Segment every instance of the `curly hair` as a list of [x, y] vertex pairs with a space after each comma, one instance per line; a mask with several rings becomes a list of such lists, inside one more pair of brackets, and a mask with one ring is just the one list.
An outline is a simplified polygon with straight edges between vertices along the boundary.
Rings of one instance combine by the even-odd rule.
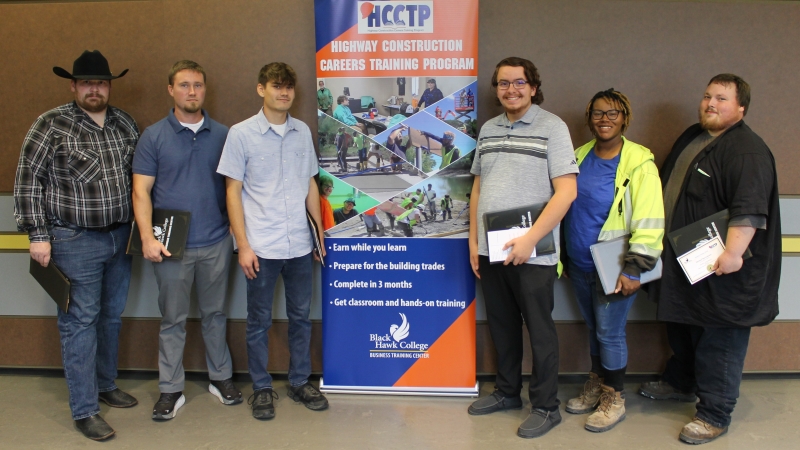
[[540, 76], [536, 67], [530, 60], [518, 57], [509, 57], [502, 60], [497, 64], [491, 80], [492, 86], [496, 89], [498, 85], [498, 79], [497, 79], [500, 68], [505, 66], [516, 67], [522, 67], [526, 78], [530, 86], [536, 90], [535, 94], [531, 98], [532, 104], [538, 105], [542, 104], [544, 100], [543, 95]]
[[594, 103], [597, 99], [604, 99], [618, 108], [622, 111], [623, 115], [622, 134], [626, 131], [629, 126], [633, 116], [632, 110], [629, 99], [623, 94], [613, 88], [609, 88], [609, 89], [596, 93], [589, 102], [586, 108], [585, 115], [586, 123], [590, 130], [593, 130], [591, 115]]

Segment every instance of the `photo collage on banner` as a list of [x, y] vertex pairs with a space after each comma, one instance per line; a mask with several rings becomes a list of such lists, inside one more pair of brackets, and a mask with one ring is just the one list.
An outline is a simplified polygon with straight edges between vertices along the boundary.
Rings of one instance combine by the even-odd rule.
[[420, 392], [456, 395], [475, 392], [474, 285], [468, 253], [469, 199], [473, 178], [470, 171], [477, 134], [477, 48], [478, 0], [383, 1], [315, 0], [318, 127], [322, 202], [328, 201], [333, 220], [325, 221], [327, 266], [323, 271], [324, 390], [331, 392], [357, 391]]

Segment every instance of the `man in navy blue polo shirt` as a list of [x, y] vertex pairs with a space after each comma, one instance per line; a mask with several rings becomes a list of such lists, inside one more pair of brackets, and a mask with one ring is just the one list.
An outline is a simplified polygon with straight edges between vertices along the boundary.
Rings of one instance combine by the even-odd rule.
[[[147, 128], [137, 146], [133, 163], [133, 194], [135, 219], [139, 225], [144, 258], [152, 262], [159, 289], [159, 306], [162, 316], [159, 338], [159, 387], [161, 395], [153, 410], [153, 419], [171, 419], [186, 401], [182, 393], [185, 379], [182, 361], [186, 334], [185, 325], [189, 310], [192, 283], [196, 286], [210, 381], [209, 391], [224, 404], [233, 405], [242, 402], [242, 394], [232, 383], [232, 362], [226, 339], [226, 316], [224, 312], [228, 277], [233, 248], [225, 199], [225, 178], [215, 172], [228, 132], [227, 127], [212, 120], [202, 108], [206, 91], [204, 68], [195, 62], [184, 60], [175, 63], [170, 72], [168, 90], [174, 101], [174, 107], [165, 118]], [[192, 213], [185, 254], [182, 260], [169, 259], [171, 253], [154, 237], [152, 225], [153, 208], [184, 210]]]

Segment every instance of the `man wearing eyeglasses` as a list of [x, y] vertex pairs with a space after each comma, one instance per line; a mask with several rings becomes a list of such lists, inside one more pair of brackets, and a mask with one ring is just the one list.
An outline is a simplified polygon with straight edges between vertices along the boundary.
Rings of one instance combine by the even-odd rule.
[[[673, 352], [660, 381], [641, 384], [640, 394], [655, 399], [694, 402], [699, 398], [694, 419], [685, 425], [679, 435], [680, 440], [693, 444], [709, 442], [727, 432], [738, 396], [751, 327], [768, 325], [778, 315], [778, 287], [780, 279], [782, 251], [779, 195], [774, 157], [765, 143], [742, 119], [749, 110], [750, 87], [744, 80], [734, 74], [719, 74], [709, 81], [700, 104], [698, 123], [691, 126], [679, 137], [661, 169], [667, 234], [727, 208], [730, 216], [724, 250], [712, 268], [714, 274], [693, 284], [689, 283], [677, 261], [677, 256], [669, 243], [664, 243], [663, 270], [660, 288], [650, 288], [650, 295], [658, 297], [658, 319], [666, 322], [667, 337]], [[753, 256], [744, 256], [748, 248]]]
[[[490, 331], [497, 354], [496, 388], [493, 393], [474, 402], [467, 411], [474, 416], [523, 407], [520, 395], [522, 386], [521, 367], [523, 350], [522, 329], [523, 321], [528, 328], [533, 356], [533, 366], [529, 390], [531, 412], [516, 433], [522, 438], [540, 437], [561, 422], [557, 397], [559, 356], [556, 330], [551, 315], [554, 305], [554, 283], [557, 276], [559, 224], [577, 195], [576, 175], [579, 171], [575, 160], [571, 139], [566, 125], [561, 119], [539, 107], [543, 100], [539, 73], [531, 61], [511, 56], [499, 62], [491, 80], [504, 113], [487, 122], [481, 130], [471, 172], [475, 175], [471, 196], [469, 245], [471, 265], [475, 275], [481, 279]], [[484, 213], [547, 203], [540, 216], [526, 234], [504, 244], [512, 250], [502, 264], [490, 264], [483, 219]], [[535, 244], [551, 231], [555, 234], [556, 253], [545, 255], [533, 255]]]

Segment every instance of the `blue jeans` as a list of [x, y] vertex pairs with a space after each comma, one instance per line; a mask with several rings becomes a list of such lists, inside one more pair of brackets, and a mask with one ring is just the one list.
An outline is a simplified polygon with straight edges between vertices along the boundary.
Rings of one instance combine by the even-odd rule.
[[267, 370], [268, 360], [268, 332], [272, 324], [272, 313], [275, 288], [278, 276], [282, 275], [285, 288], [286, 310], [289, 321], [288, 335], [289, 339], [290, 363], [288, 376], [291, 386], [299, 386], [306, 383], [311, 371], [310, 351], [311, 323], [309, 317], [312, 292], [312, 275], [313, 259], [310, 253], [302, 257], [280, 260], [258, 258], [260, 271], [256, 273], [257, 277], [252, 280], [247, 280], [247, 320], [246, 335], [249, 371], [253, 384], [253, 391], [272, 387], [272, 378]]
[[695, 392], [699, 399], [696, 416], [717, 427], [727, 427], [731, 421], [731, 415], [737, 402], [744, 363], [749, 343], [750, 328], [714, 328], [666, 322], [668, 342], [674, 353], [667, 363], [663, 378], [670, 385], [684, 392]]
[[118, 345], [122, 313], [125, 307], [131, 275], [131, 258], [125, 252], [131, 229], [130, 225], [124, 225], [110, 232], [104, 232], [55, 227], [51, 229], [51, 260], [71, 281], [70, 302], [67, 314], [58, 309], [58, 326], [60, 334], [63, 365], [69, 393], [71, 411], [74, 420], [82, 419], [99, 413], [98, 393], [116, 390]]
[[626, 338], [626, 326], [628, 313], [637, 294], [635, 293], [627, 297], [610, 302], [608, 298], [602, 291], [602, 285], [598, 282], [596, 272], [583, 272], [573, 264], [569, 264], [569, 276], [575, 291], [578, 306], [589, 330], [590, 355], [599, 356], [603, 368], [610, 370], [618, 370], [627, 366], [628, 352]]

